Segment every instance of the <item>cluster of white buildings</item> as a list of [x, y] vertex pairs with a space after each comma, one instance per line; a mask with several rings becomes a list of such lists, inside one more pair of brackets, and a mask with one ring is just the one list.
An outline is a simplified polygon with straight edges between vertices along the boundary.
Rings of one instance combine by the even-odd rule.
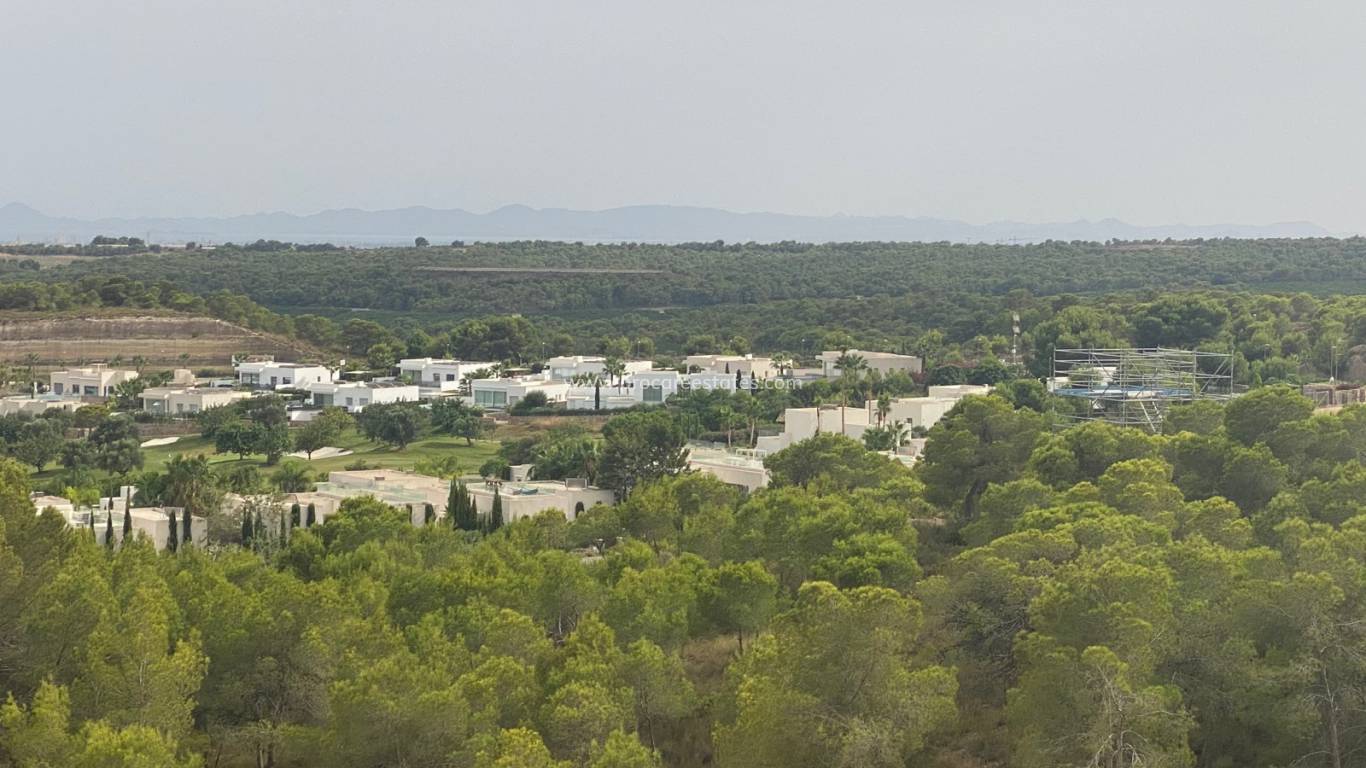
[[[420, 401], [455, 396], [488, 410], [505, 410], [536, 392], [542, 394], [547, 404], [571, 410], [610, 410], [662, 403], [672, 394], [691, 389], [746, 390], [794, 372], [780, 370], [770, 358], [751, 355], [687, 355], [679, 369], [656, 369], [649, 360], [623, 360], [613, 366], [605, 356], [561, 356], [549, 358], [538, 372], [504, 369], [492, 362], [424, 357], [399, 360], [395, 376], [363, 381], [343, 380], [340, 371], [324, 365], [259, 359], [234, 361], [234, 378], [224, 381], [196, 381], [190, 371], [179, 371], [168, 385], [147, 388], [141, 395], [143, 410], [168, 416], [189, 415], [251, 396], [254, 391], [296, 390], [304, 392], [307, 408], [335, 406], [356, 414], [373, 404]], [[0, 412], [39, 412], [54, 407], [77, 407], [88, 399], [108, 398], [122, 382], [137, 378], [138, 372], [95, 365], [52, 372], [49, 393], [40, 398], [0, 398]], [[820, 353], [823, 368], [799, 372], [808, 378], [839, 377], [842, 355], [858, 355], [866, 371], [918, 373], [922, 368], [919, 357], [847, 349]]]

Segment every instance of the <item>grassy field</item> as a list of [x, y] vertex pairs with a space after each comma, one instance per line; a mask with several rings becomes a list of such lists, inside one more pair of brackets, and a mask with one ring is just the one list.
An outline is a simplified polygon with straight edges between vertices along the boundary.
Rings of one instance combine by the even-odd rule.
[[[354, 430], [348, 430], [335, 443], [335, 447], [353, 450], [353, 454], [309, 461], [286, 456], [281, 462], [303, 462], [313, 473], [315, 480], [324, 480], [328, 472], [341, 469], [362, 460], [370, 467], [412, 469], [418, 462], [456, 455], [461, 473], [475, 473], [484, 462], [495, 455], [499, 445], [496, 440], [476, 440], [473, 445], [467, 445], [464, 439], [445, 436], [431, 436], [418, 440], [400, 451], [383, 444], [367, 440]], [[216, 470], [227, 470], [240, 466], [258, 466], [267, 477], [274, 468], [264, 466], [264, 457], [255, 454], [240, 460], [236, 454], [217, 454], [212, 442], [198, 435], [181, 438], [170, 445], [143, 448], [144, 471], [162, 471], [171, 457], [178, 455], [208, 455], [211, 466]], [[62, 470], [55, 465], [33, 476], [34, 487], [43, 488], [46, 481], [57, 481]], [[59, 488], [49, 488], [53, 492], [60, 492]]]

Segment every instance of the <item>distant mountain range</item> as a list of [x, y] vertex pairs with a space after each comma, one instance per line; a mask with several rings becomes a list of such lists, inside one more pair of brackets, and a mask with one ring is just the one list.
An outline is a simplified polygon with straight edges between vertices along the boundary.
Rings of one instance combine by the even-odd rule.
[[938, 241], [1003, 243], [1065, 240], [1233, 238], [1331, 237], [1331, 232], [1311, 222], [1285, 222], [1261, 225], [1228, 224], [1136, 226], [1116, 219], [1046, 223], [997, 222], [981, 225], [946, 219], [893, 216], [806, 216], [770, 213], [739, 213], [713, 208], [659, 205], [630, 206], [597, 211], [507, 206], [482, 214], [462, 210], [415, 207], [376, 211], [337, 209], [304, 216], [278, 212], [226, 217], [80, 219], [49, 216], [23, 204], [13, 203], [0, 207], [0, 242], [87, 242], [96, 235], [141, 237], [157, 243], [248, 241], [259, 239], [362, 245], [405, 244], [422, 235], [435, 244], [449, 241], [548, 240], [599, 242], [627, 241], [672, 243], [724, 240], [728, 242]]

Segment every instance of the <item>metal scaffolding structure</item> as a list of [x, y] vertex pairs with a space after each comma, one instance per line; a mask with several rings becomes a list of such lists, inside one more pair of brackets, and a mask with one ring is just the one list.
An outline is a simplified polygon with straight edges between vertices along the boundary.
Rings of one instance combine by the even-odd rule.
[[1204, 400], [1227, 400], [1233, 396], [1231, 354], [1160, 348], [1128, 348], [1124, 349], [1058, 349], [1054, 351], [1049, 389], [1055, 395], [1081, 399], [1084, 403], [1070, 419], [1076, 421], [1100, 420], [1119, 425], [1143, 428], [1155, 432], [1159, 431], [1167, 409], [1173, 404]]

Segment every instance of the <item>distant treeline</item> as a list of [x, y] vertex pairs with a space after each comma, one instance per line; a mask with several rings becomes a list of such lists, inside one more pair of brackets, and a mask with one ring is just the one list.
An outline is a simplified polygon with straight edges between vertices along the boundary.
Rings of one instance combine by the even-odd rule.
[[[1001, 295], [1023, 290], [1035, 295], [1112, 292], [1154, 288], [1261, 287], [1337, 290], [1344, 282], [1357, 283], [1366, 272], [1366, 239], [1323, 239], [1291, 240], [1203, 240], [1174, 243], [1117, 243], [1049, 242], [1033, 245], [981, 245], [918, 243], [607, 245], [542, 242], [480, 243], [457, 248], [438, 246], [391, 249], [337, 250], [264, 241], [247, 246], [139, 255], [59, 266], [43, 273], [51, 280], [68, 280], [96, 272], [143, 276], [153, 271], [172, 273], [184, 288], [202, 294], [223, 290], [244, 294], [269, 307], [339, 307], [447, 313], [465, 316], [514, 312], [522, 314], [761, 303], [787, 300], [901, 296], [950, 292]], [[546, 274], [434, 272], [429, 267], [475, 267], [664, 270], [664, 274]]]

